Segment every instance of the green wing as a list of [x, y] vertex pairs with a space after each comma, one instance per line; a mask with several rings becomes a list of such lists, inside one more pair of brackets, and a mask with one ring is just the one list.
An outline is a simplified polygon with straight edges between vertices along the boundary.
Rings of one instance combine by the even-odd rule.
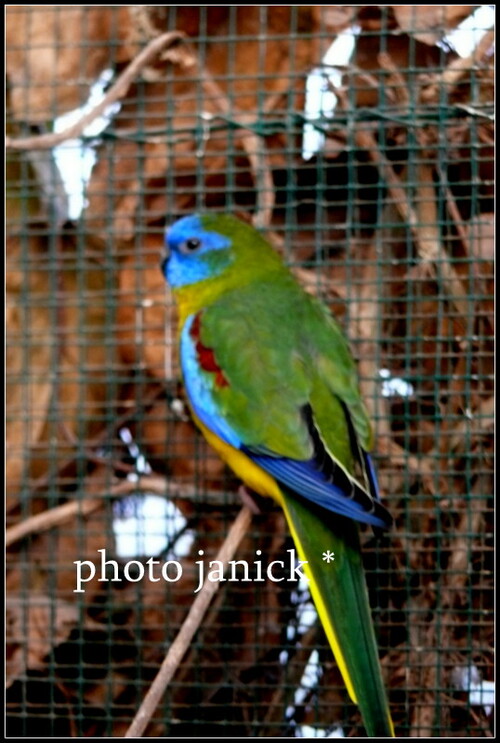
[[310, 404], [322, 437], [332, 454], [350, 470], [352, 463], [348, 426], [345, 420], [345, 408], [348, 412], [361, 446], [369, 450], [371, 443], [371, 428], [358, 388], [355, 366], [340, 328], [317, 301], [306, 293], [286, 274], [282, 280], [255, 283], [225, 295], [203, 312], [202, 342], [214, 350], [217, 360], [229, 382], [228, 387], [213, 388], [213, 396], [219, 409], [246, 444], [260, 446], [277, 455], [306, 459], [312, 455], [311, 439], [301, 413], [304, 405]]

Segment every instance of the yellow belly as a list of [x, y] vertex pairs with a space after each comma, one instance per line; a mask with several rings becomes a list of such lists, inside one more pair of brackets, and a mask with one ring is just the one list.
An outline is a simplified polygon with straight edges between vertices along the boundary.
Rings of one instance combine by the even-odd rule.
[[281, 505], [283, 505], [283, 496], [275, 479], [256, 464], [245, 454], [222, 440], [199, 421], [199, 419], [195, 418], [197, 424], [208, 442], [246, 485], [260, 495], [271, 497]]

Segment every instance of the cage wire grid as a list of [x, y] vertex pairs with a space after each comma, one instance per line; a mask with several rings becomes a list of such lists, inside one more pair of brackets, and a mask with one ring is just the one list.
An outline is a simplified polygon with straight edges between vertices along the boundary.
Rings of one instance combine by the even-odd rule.
[[[240, 510], [237, 481], [195, 430], [187, 410], [178, 370], [175, 309], [159, 269], [165, 228], [180, 216], [198, 210], [234, 214], [260, 227], [305, 286], [327, 303], [347, 333], [375, 430], [374, 458], [384, 500], [396, 519], [391, 533], [379, 539], [363, 529], [363, 556], [384, 674], [397, 735], [426, 737], [489, 736], [493, 730], [493, 396], [494, 20], [486, 6], [6, 6], [7, 140], [6, 315], [7, 735], [39, 737], [123, 736], [195, 598], [198, 559], [213, 559]], [[224, 581], [147, 728], [146, 736], [319, 737], [364, 734], [360, 715], [348, 696], [303, 584]], [[292, 545], [281, 513], [270, 503], [252, 522], [235, 555], [254, 571], [258, 549], [266, 560], [280, 559]], [[77, 560], [97, 572], [75, 592]], [[183, 579], [161, 580], [161, 564], [177, 562]]]

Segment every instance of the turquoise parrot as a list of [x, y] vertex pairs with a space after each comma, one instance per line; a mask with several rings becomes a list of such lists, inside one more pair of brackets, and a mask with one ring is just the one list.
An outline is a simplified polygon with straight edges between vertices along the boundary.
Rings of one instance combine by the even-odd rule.
[[[320, 301], [304, 291], [277, 254], [256, 229], [229, 215], [206, 214], [183, 217], [166, 231], [167, 255], [161, 267], [178, 304], [180, 357], [183, 381], [194, 421], [215, 450], [252, 491], [273, 498], [283, 510], [320, 619], [352, 700], [359, 706], [368, 736], [378, 737], [394, 735], [379, 659], [362, 563], [358, 522], [364, 522], [378, 530], [390, 528], [392, 518], [380, 501], [375, 473], [368, 453], [372, 443], [371, 425], [359, 391], [355, 364], [339, 325]], [[334, 562], [324, 561], [324, 553], [334, 553]]]

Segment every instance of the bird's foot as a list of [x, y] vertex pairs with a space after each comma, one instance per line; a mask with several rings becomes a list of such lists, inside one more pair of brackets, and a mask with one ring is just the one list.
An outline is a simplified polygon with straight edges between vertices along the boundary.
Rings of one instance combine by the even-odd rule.
[[244, 485], [241, 485], [238, 489], [238, 493], [244, 505], [246, 505], [254, 515], [259, 515], [262, 513], [262, 509], [259, 504], [260, 501], [266, 500], [260, 496], [255, 492], [251, 490]]

